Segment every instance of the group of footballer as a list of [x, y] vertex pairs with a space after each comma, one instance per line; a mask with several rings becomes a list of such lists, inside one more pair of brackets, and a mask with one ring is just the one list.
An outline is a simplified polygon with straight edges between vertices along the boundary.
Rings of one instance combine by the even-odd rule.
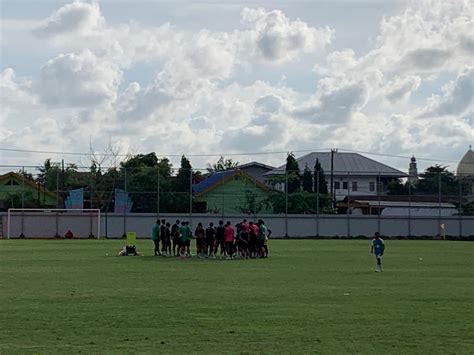
[[[251, 258], [263, 258], [268, 257], [268, 240], [271, 234], [271, 230], [267, 228], [263, 220], [259, 219], [257, 223], [244, 219], [234, 227], [229, 220], [226, 224], [221, 220], [216, 227], [213, 222], [209, 223], [208, 227], [204, 228], [203, 224], [199, 222], [194, 232], [197, 256], [201, 258], [216, 258], [219, 252], [221, 258], [231, 259], [238, 257], [246, 259]], [[191, 241], [193, 234], [189, 222], [176, 220], [175, 224], [172, 225], [164, 219], [160, 220], [158, 219], [152, 229], [151, 235], [154, 245], [154, 256], [174, 256], [183, 258], [192, 256], [190, 249]]]

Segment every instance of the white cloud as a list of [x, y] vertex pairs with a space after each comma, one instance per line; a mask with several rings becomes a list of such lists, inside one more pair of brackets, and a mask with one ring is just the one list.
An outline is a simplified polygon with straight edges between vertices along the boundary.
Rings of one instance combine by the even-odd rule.
[[328, 27], [316, 28], [310, 26], [299, 19], [292, 21], [280, 10], [267, 11], [262, 8], [255, 9], [247, 8], [243, 8], [241, 15], [241, 22], [250, 29], [251, 44], [255, 46], [256, 54], [266, 61], [271, 62], [284, 62], [293, 59], [301, 53], [310, 53], [325, 48], [331, 41], [335, 31]]
[[300, 108], [296, 108], [293, 112], [296, 116], [320, 124], [343, 124], [352, 118], [353, 114], [362, 108], [367, 101], [367, 88], [363, 82], [356, 83], [350, 82], [334, 85], [331, 80], [321, 80], [318, 86], [317, 96], [314, 101], [305, 107]]
[[[465, 1], [410, 3], [405, 11], [384, 19], [372, 48], [365, 53], [356, 48], [337, 48], [321, 62], [320, 55], [333, 41], [335, 31], [329, 27], [311, 25], [278, 10], [244, 9], [240, 16], [242, 26], [234, 29], [189, 31], [168, 23], [152, 26], [135, 21], [107, 23], [97, 3], [76, 2], [63, 6], [35, 28], [35, 39], [55, 54], [37, 73], [18, 77], [11, 68], [0, 73], [1, 124], [0, 137], [2, 145], [57, 150], [86, 150], [90, 136], [99, 141], [106, 141], [111, 137], [120, 142], [123, 148], [141, 152], [206, 153], [211, 152], [303, 149], [318, 147], [345, 147], [397, 154], [442, 155], [453, 146], [467, 145], [474, 135], [467, 118], [472, 111], [473, 70], [472, 11]], [[309, 94], [294, 83], [297, 71], [314, 75], [316, 90]], [[274, 74], [287, 80], [274, 85], [264, 81]], [[143, 79], [141, 67], [145, 62], [151, 77]], [[426, 97], [443, 87], [442, 93], [431, 97], [426, 105]], [[124, 77], [133, 79], [120, 85]], [[262, 74], [256, 68], [270, 71]]]
[[411, 75], [403, 77], [397, 77], [392, 81], [386, 84], [385, 88], [385, 96], [388, 101], [392, 103], [396, 103], [400, 101], [409, 99], [412, 92], [417, 90], [421, 83], [421, 78], [417, 76]]
[[462, 70], [458, 75], [455, 81], [448, 83], [443, 89], [444, 93], [442, 96], [436, 95], [430, 98], [430, 101], [427, 107], [421, 115], [424, 117], [434, 116], [457, 115], [462, 114], [470, 108], [472, 109], [472, 105], [474, 94], [474, 67], [470, 67]]
[[68, 54], [61, 54], [55, 58], [50, 60], [41, 69], [38, 79], [34, 83], [34, 88], [37, 93], [43, 102], [51, 106], [91, 107], [109, 101], [113, 101], [116, 96], [116, 92], [121, 79], [121, 71], [112, 63], [96, 57], [91, 51], [87, 50], [79, 54], [70, 53]]
[[75, 34], [86, 35], [91, 34], [105, 24], [105, 21], [102, 15], [98, 4], [94, 2], [92, 3], [88, 3], [80, 1], [76, 1], [65, 5], [57, 10], [34, 29], [33, 32], [40, 37], [47, 37], [68, 34]]

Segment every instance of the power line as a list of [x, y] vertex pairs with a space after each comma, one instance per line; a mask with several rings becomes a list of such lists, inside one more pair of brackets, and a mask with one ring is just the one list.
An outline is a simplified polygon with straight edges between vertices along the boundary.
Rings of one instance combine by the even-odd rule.
[[[244, 156], [265, 155], [286, 154], [290, 152], [295, 153], [304, 153], [313, 152], [330, 151], [332, 148], [315, 148], [311, 149], [291, 150], [279, 151], [270, 151], [231, 153], [217, 153], [195, 154], [187, 154], [183, 153], [179, 154], [155, 154], [159, 157], [180, 157], [184, 155], [187, 157], [209, 157], [232, 156]], [[129, 157], [135, 155], [131, 153], [123, 154], [97, 153], [85, 152], [66, 152], [39, 150], [4, 148], [0, 148], [1, 151], [20, 153], [47, 154], [81, 156], [88, 156], [92, 155], [103, 157]], [[380, 153], [343, 148], [339, 148], [338, 151], [356, 153], [377, 156], [388, 157], [400, 159], [411, 159], [410, 156], [397, 155], [393, 154]], [[416, 157], [417, 161], [425, 161], [445, 163], [459, 163], [459, 161], [441, 159], [437, 159], [420, 157]]]

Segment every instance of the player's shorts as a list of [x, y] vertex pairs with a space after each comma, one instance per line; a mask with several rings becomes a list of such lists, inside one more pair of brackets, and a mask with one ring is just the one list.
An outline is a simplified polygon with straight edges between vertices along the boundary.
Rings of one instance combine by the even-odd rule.
[[173, 240], [173, 244], [176, 245], [180, 245], [181, 243], [181, 241], [179, 237], [178, 238], [174, 237]]
[[196, 238], [196, 246], [200, 248], [203, 248], [205, 244], [205, 239], [203, 238]]
[[265, 243], [264, 239], [258, 238], [256, 242], [257, 249], [258, 248], [260, 248], [264, 246], [264, 241]]
[[190, 246], [190, 240], [181, 240], [180, 243], [181, 246], [188, 247]]
[[246, 250], [248, 247], [248, 242], [246, 240], [242, 239], [241, 238], [238, 242], [238, 246], [241, 250], [242, 249]]
[[224, 237], [221, 237], [216, 239], [216, 244], [222, 248], [224, 248]]
[[383, 252], [375, 252], [374, 255], [376, 258], [381, 258], [383, 256]]
[[214, 245], [214, 241], [216, 240], [212, 237], [207, 237], [206, 240], [206, 244], [209, 248], [209, 246], [213, 247]]

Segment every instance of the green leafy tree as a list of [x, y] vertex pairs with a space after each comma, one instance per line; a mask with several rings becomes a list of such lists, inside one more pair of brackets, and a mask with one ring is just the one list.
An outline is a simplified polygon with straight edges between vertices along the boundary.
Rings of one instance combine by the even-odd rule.
[[286, 165], [285, 171], [287, 175], [287, 192], [290, 194], [295, 192], [300, 191], [301, 182], [298, 162], [297, 161], [293, 153], [289, 153], [287, 156]]
[[302, 180], [302, 185], [303, 191], [310, 192], [310, 193], [313, 192], [313, 179], [311, 171], [308, 166], [309, 165], [306, 165], [303, 173]]
[[217, 172], [237, 168], [240, 162], [236, 162], [231, 159], [226, 159], [222, 156], [221, 156], [216, 163], [212, 164], [213, 165], [208, 164], [207, 170], [209, 174], [213, 174]]
[[455, 176], [452, 172], [448, 171], [446, 166], [436, 165], [427, 168], [424, 173], [420, 174], [420, 178], [416, 185], [416, 192], [426, 194], [438, 194], [440, 186], [441, 184], [441, 193], [444, 195], [455, 195], [459, 194], [459, 185], [460, 185]]
[[[318, 212], [322, 214], [326, 214], [335, 213], [331, 206], [331, 200], [328, 194], [324, 195], [320, 194], [318, 199], [318, 194], [306, 192], [307, 191], [299, 191], [288, 196], [288, 213], [293, 214], [297, 214], [314, 213]], [[273, 208], [273, 213], [278, 214], [285, 213], [286, 195], [281, 192], [274, 192], [264, 201], [265, 205]], [[317, 207], [319, 201], [319, 209]]]
[[400, 178], [396, 180], [392, 181], [387, 184], [387, 194], [390, 195], [408, 195], [409, 193], [409, 186], [406, 182], [405, 185]]
[[[158, 192], [160, 199], [159, 204], [160, 212], [174, 212], [176, 208], [172, 192], [171, 176], [172, 166], [167, 157], [159, 160], [154, 152], [145, 155], [141, 154], [130, 157], [125, 161], [121, 163], [121, 167], [120, 178], [116, 181], [119, 188], [125, 188], [130, 195], [133, 202], [132, 212], [157, 212], [158, 204]], [[125, 173], [126, 175], [126, 187], [125, 184]], [[117, 178], [115, 173], [113, 177]]]
[[318, 159], [317, 159], [315, 163], [314, 170], [314, 192], [320, 191], [318, 192], [321, 194], [328, 194], [328, 190], [327, 183], [325, 177], [325, 173]]
[[192, 167], [190, 161], [183, 155], [181, 158], [180, 167], [177, 174], [173, 184], [173, 192], [168, 195], [168, 198], [172, 201], [171, 204], [172, 210], [169, 212], [181, 212], [179, 213], [189, 212], [190, 207], [189, 206], [191, 182]]
[[39, 168], [40, 173], [39, 173], [36, 181], [42, 185], [48, 190], [55, 191], [59, 188], [61, 195], [65, 195], [68, 191], [81, 185], [77, 173], [77, 166], [74, 164], [67, 164], [63, 170], [62, 164], [58, 162], [51, 162], [50, 158], [45, 160], [44, 165]]

